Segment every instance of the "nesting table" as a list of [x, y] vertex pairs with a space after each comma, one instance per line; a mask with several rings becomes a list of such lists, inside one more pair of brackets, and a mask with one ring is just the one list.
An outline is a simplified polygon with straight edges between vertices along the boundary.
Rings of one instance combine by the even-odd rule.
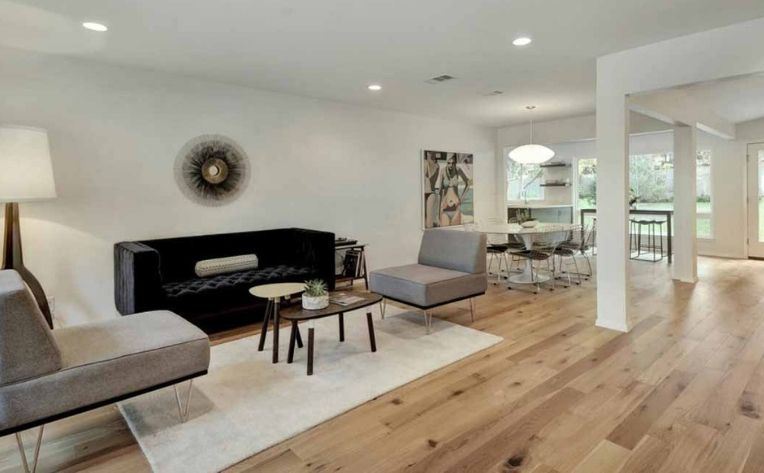
[[[294, 295], [300, 294], [304, 291], [305, 283], [276, 283], [255, 286], [249, 289], [250, 294], [256, 297], [267, 299], [266, 311], [263, 320], [258, 349], [263, 352], [269, 321], [273, 321], [273, 354], [272, 363], [278, 363], [279, 353], [278, 348], [279, 344], [280, 304], [282, 299]], [[295, 336], [298, 338], [299, 346], [302, 347], [302, 341], [299, 332]]]
[[[308, 336], [307, 375], [313, 375], [314, 353], [314, 332], [313, 321], [322, 318], [337, 315], [339, 324], [339, 339], [341, 343], [345, 340], [344, 325], [344, 313], [378, 304], [382, 301], [382, 295], [371, 293], [350, 293], [354, 296], [362, 298], [362, 300], [348, 305], [342, 305], [331, 303], [326, 308], [317, 310], [307, 310], [300, 307], [295, 307], [284, 310], [280, 317], [291, 322], [291, 331], [287, 363], [292, 363], [294, 356], [295, 342], [301, 349], [302, 345], [300, 338], [298, 322], [309, 321]], [[367, 310], [366, 315], [371, 352], [376, 352], [376, 342], [371, 310]]]

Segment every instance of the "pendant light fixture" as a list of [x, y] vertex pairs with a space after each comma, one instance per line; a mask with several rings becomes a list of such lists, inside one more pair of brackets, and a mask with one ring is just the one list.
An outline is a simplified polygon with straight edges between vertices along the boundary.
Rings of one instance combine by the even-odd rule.
[[[531, 118], [530, 123], [530, 140], [529, 144], [520, 146], [515, 148], [509, 152], [509, 157], [516, 162], [522, 164], [539, 164], [548, 161], [554, 157], [555, 153], [553, 150], [545, 146], [537, 144], [533, 144], [533, 121]], [[527, 110], [532, 111], [537, 107], [531, 105], [526, 107]]]

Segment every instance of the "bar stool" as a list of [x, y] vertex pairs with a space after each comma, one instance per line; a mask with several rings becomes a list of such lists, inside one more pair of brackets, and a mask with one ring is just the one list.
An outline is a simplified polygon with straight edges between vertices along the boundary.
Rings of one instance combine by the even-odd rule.
[[[660, 261], [664, 258], [663, 235], [663, 225], [666, 221], [658, 220], [640, 220], [630, 219], [630, 241], [631, 259], [654, 262]], [[646, 243], [643, 243], [642, 236], [642, 230], [646, 226]], [[643, 254], [648, 255], [652, 254], [652, 258], [641, 257]]]

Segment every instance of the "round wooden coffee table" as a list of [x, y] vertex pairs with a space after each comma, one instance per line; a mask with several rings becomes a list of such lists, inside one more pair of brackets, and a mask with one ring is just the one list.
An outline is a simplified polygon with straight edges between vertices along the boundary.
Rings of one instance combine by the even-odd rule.
[[[344, 328], [344, 313], [377, 304], [382, 301], [382, 296], [374, 293], [356, 293], [352, 292], [344, 294], [363, 298], [361, 300], [348, 305], [342, 305], [331, 303], [326, 308], [317, 310], [309, 310], [298, 307], [290, 308], [284, 311], [281, 317], [292, 322], [287, 363], [292, 363], [294, 355], [294, 346], [299, 336], [299, 330], [298, 323], [302, 321], [310, 321], [335, 315], [339, 315], [339, 339], [342, 343], [345, 339]], [[313, 375], [314, 345], [314, 328], [311, 322], [308, 329], [308, 344], [307, 375]], [[376, 342], [371, 311], [367, 310], [366, 315], [371, 351], [376, 353]], [[338, 294], [330, 293], [330, 299]]]
[[[256, 297], [263, 298], [268, 300], [261, 330], [258, 351], [263, 351], [268, 327], [269, 320], [273, 320], [273, 355], [272, 362], [277, 364], [279, 355], [279, 330], [280, 316], [279, 311], [281, 299], [285, 297], [300, 294], [304, 291], [304, 283], [274, 283], [255, 286], [249, 289], [250, 294]], [[300, 338], [299, 344], [302, 346], [302, 342]]]

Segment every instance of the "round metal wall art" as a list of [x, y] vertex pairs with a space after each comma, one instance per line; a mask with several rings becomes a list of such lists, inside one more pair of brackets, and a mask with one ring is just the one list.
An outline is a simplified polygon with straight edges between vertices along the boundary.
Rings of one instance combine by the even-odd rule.
[[244, 190], [249, 182], [250, 164], [247, 155], [232, 139], [221, 135], [202, 135], [189, 141], [177, 155], [175, 163], [175, 176], [177, 184], [183, 193], [192, 200], [203, 205], [213, 206], [223, 205], [236, 199]]

